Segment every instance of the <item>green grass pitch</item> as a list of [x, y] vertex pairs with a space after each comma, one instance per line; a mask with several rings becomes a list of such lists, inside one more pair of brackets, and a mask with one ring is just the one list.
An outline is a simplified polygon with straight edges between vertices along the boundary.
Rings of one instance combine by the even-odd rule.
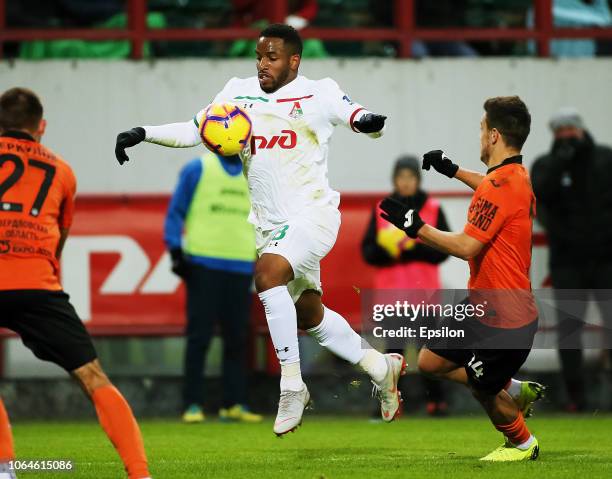
[[[370, 424], [366, 418], [335, 418], [321, 417], [312, 412], [306, 415], [303, 426], [296, 432], [280, 439], [273, 436], [271, 419], [258, 425], [226, 424], [212, 421], [199, 425], [184, 425], [176, 421], [141, 421], [153, 479], [220, 478], [283, 478], [349, 479], [368, 478], [442, 478], [447, 479], [476, 478], [531, 479], [554, 478], [583, 479], [612, 478], [612, 416], [541, 416], [529, 420], [530, 427], [540, 440], [541, 456], [537, 462], [506, 464], [482, 464], [478, 459], [502, 443], [501, 438], [483, 416], [437, 419], [405, 417], [392, 424]], [[72, 459], [76, 465], [74, 471], [59, 473], [19, 472], [18, 478], [119, 478], [125, 476], [114, 450], [95, 422], [65, 423], [15, 422], [13, 427], [18, 457], [25, 459]]]

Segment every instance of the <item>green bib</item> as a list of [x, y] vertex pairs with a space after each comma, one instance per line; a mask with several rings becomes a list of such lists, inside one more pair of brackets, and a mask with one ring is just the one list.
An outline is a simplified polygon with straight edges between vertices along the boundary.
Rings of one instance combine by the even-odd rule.
[[250, 206], [247, 182], [242, 174], [232, 176], [226, 172], [217, 156], [211, 152], [202, 156], [203, 173], [194, 193], [187, 215], [185, 225], [185, 251], [191, 255], [233, 260], [254, 261], [256, 256], [254, 232], [253, 226], [247, 222]]

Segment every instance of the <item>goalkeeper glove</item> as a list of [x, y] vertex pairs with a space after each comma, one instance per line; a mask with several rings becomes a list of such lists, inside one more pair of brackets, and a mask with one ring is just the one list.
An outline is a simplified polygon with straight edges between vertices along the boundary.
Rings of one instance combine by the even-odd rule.
[[125, 151], [126, 148], [134, 146], [145, 140], [146, 136], [144, 128], [140, 127], [137, 127], [130, 130], [118, 134], [116, 141], [115, 154], [120, 165], [130, 160]]
[[189, 263], [185, 257], [181, 248], [177, 248], [170, 250], [171, 262], [171, 271], [183, 279], [187, 278], [189, 271]]
[[405, 203], [401, 202], [391, 196], [386, 198], [381, 202], [380, 207], [383, 211], [381, 217], [406, 233], [410, 238], [417, 238], [419, 231], [426, 223], [421, 219], [413, 201], [409, 200]]
[[423, 156], [423, 170], [430, 170], [431, 165], [438, 172], [452, 179], [456, 174], [459, 168], [459, 166], [453, 163], [451, 159], [447, 157], [442, 150], [431, 150]]
[[371, 113], [363, 114], [359, 120], [353, 122], [353, 127], [357, 130], [362, 133], [373, 133], [378, 132], [384, 128], [385, 124], [386, 116]]

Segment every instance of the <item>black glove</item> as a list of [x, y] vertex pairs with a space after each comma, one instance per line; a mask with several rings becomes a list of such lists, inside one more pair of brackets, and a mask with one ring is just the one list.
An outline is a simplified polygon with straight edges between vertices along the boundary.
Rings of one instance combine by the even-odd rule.
[[118, 134], [116, 141], [115, 154], [120, 165], [130, 160], [125, 152], [125, 148], [134, 146], [145, 140], [146, 135], [143, 127], [137, 127], [127, 131]]
[[178, 248], [170, 250], [171, 262], [171, 269], [173, 273], [184, 279], [188, 276], [189, 270], [189, 264], [183, 253], [182, 249]]
[[373, 133], [382, 130], [385, 124], [386, 116], [371, 113], [367, 113], [358, 120], [353, 123], [353, 127], [360, 132], [365, 133]]
[[445, 154], [442, 150], [432, 150], [423, 155], [423, 170], [430, 170], [431, 165], [438, 172], [452, 179], [456, 174], [459, 168], [459, 166], [453, 163]]
[[410, 238], [417, 238], [419, 231], [426, 223], [421, 219], [412, 199], [407, 199], [406, 203], [400, 201], [390, 196], [381, 201], [380, 207], [383, 211], [381, 217], [406, 233]]

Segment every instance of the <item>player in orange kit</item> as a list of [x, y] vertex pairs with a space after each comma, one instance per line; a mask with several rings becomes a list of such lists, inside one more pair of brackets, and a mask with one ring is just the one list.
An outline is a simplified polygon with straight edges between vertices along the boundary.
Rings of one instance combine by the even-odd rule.
[[[90, 337], [62, 289], [59, 279], [59, 259], [72, 222], [76, 181], [73, 171], [68, 164], [40, 143], [46, 127], [42, 104], [34, 92], [22, 88], [13, 88], [0, 95], [0, 307], [3, 313], [0, 319], [0, 326], [13, 330], [37, 357], [57, 364], [73, 376], [93, 403], [102, 427], [120, 455], [130, 479], [144, 479], [150, 476], [140, 430], [129, 405], [121, 394], [111, 383], [101, 367]], [[7, 413], [0, 399], [0, 479], [14, 477], [9, 464], [14, 458], [13, 441]]]
[[476, 315], [470, 320], [449, 321], [468, 336], [467, 341], [447, 343], [433, 342], [420, 351], [418, 365], [420, 372], [437, 378], [455, 381], [468, 387], [487, 413], [495, 428], [504, 434], [505, 443], [481, 460], [505, 462], [537, 459], [539, 452], [538, 442], [528, 429], [524, 420], [534, 402], [542, 397], [544, 387], [537, 383], [513, 379], [529, 355], [538, 324], [538, 314], [531, 288], [530, 278], [532, 225], [536, 204], [528, 173], [522, 164], [521, 150], [530, 132], [531, 116], [525, 103], [517, 96], [489, 98], [484, 104], [484, 112], [480, 124], [481, 161], [488, 167], [486, 175], [461, 168], [450, 160], [441, 149], [424, 154], [423, 169], [432, 168], [450, 178], [456, 178], [475, 190], [463, 232], [458, 233], [441, 231], [423, 222], [415, 204], [403, 203], [390, 196], [381, 203], [381, 216], [413, 238], [419, 238], [430, 247], [468, 261], [470, 269], [469, 294], [463, 305], [482, 307], [485, 315]]

